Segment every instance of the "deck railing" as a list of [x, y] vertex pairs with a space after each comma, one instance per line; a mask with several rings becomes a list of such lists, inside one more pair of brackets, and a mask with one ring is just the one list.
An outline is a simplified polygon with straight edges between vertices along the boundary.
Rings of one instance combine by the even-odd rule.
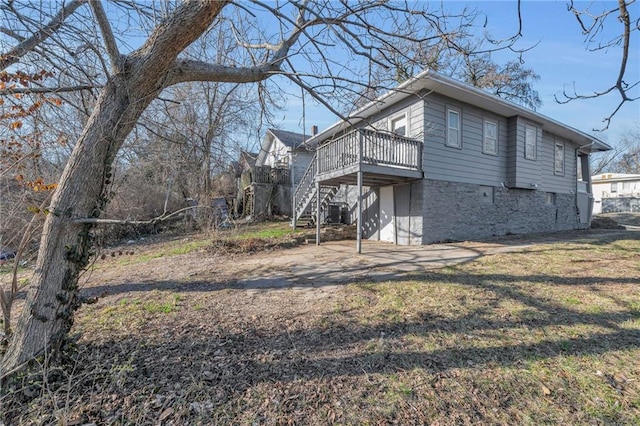
[[350, 166], [361, 164], [379, 165], [402, 168], [413, 170], [421, 170], [422, 154], [422, 141], [411, 139], [389, 133], [376, 132], [372, 130], [359, 129], [339, 137], [332, 141], [318, 147], [317, 152], [317, 173], [320, 174], [340, 170]]
[[266, 166], [256, 166], [253, 171], [253, 183], [272, 184], [291, 184], [289, 169], [287, 168], [282, 168]]

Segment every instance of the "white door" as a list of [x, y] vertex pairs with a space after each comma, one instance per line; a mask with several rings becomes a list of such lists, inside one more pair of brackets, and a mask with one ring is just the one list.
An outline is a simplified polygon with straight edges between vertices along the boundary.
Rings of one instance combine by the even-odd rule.
[[380, 187], [380, 240], [382, 241], [395, 242], [394, 197], [394, 186]]

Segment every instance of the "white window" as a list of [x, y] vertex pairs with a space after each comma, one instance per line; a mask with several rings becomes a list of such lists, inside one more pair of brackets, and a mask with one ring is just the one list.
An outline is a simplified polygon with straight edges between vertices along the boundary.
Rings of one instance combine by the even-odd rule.
[[564, 143], [555, 143], [554, 165], [554, 170], [555, 174], [560, 175], [564, 175], [564, 165], [565, 161], [564, 154]]
[[525, 150], [524, 154], [526, 159], [536, 160], [536, 147], [537, 143], [536, 138], [537, 140], [536, 128], [529, 126], [525, 126]]
[[460, 111], [455, 110], [447, 107], [446, 140], [446, 145], [452, 147], [461, 148], [461, 116]]
[[618, 187], [617, 183], [613, 182], [615, 183], [611, 183], [611, 193], [617, 193], [617, 187]]
[[498, 130], [497, 132], [498, 127], [497, 123], [493, 121], [487, 120], [484, 123], [483, 152], [487, 154], [498, 155]]
[[401, 136], [407, 136], [407, 118], [406, 114], [402, 115], [391, 119], [390, 123], [391, 131], [395, 134]]
[[622, 187], [623, 192], [632, 190], [631, 189], [631, 182], [623, 182]]

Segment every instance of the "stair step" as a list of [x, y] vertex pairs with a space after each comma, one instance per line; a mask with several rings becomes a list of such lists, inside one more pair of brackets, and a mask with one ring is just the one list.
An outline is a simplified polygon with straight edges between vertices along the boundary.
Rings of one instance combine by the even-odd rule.
[[315, 182], [313, 185], [309, 185], [306, 190], [304, 195], [299, 200], [295, 208], [295, 215], [299, 218], [296, 222], [303, 220], [307, 216], [312, 217], [311, 224], [315, 223], [316, 209], [319, 201], [321, 212], [326, 212], [329, 204], [333, 198], [338, 193], [339, 188], [335, 186], [320, 186], [320, 190], [316, 191]]

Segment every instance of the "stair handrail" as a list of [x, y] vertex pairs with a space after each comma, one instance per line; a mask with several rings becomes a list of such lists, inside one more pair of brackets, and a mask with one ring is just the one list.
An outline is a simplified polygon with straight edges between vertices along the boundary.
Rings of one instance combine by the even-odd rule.
[[309, 165], [306, 170], [296, 188], [293, 195], [293, 202], [292, 211], [294, 219], [294, 225], [296, 220], [299, 216], [298, 211], [298, 207], [300, 202], [302, 198], [314, 185], [316, 173], [316, 158], [317, 154], [314, 154]]
[[298, 201], [297, 200], [301, 192], [302, 191], [306, 191], [311, 184], [313, 184], [315, 180], [316, 170], [316, 154], [314, 154], [309, 165], [306, 170], [301, 179], [294, 193], [294, 200]]

